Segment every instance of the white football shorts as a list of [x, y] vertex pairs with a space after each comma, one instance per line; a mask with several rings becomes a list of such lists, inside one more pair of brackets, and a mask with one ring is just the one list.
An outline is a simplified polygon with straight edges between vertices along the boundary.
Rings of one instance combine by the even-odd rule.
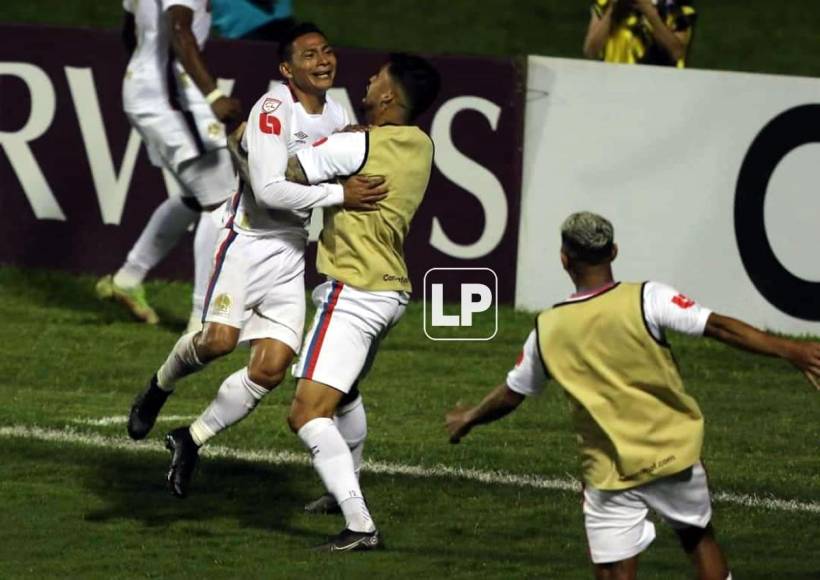
[[388, 291], [371, 292], [355, 288], [335, 280], [329, 280], [315, 288], [312, 295], [313, 301], [317, 308], [312, 325], [304, 340], [301, 358], [293, 367], [293, 375], [327, 385], [344, 393], [348, 393], [354, 384], [365, 376], [373, 363], [380, 342], [400, 319], [405, 310], [409, 297], [406, 292]]
[[675, 528], [695, 527], [706, 528], [712, 517], [711, 502], [706, 473], [700, 462], [683, 471], [628, 490], [606, 491], [585, 487], [583, 506], [586, 530], [592, 562], [596, 564], [615, 562], [631, 558], [646, 549], [655, 538], [655, 526], [647, 518], [650, 508]]
[[220, 323], [240, 329], [240, 343], [263, 338], [277, 339], [299, 354], [305, 318], [304, 257], [304, 242], [270, 237], [240, 235], [230, 228], [223, 228], [218, 239], [211, 277], [205, 299], [203, 321]]
[[140, 134], [145, 144], [151, 161], [155, 166], [168, 168], [181, 184], [185, 196], [194, 197], [202, 206], [211, 206], [222, 202], [235, 190], [236, 184], [230, 156], [227, 150], [224, 126], [214, 116], [208, 105], [194, 105], [189, 112], [173, 109], [165, 103], [158, 103], [155, 108], [138, 112], [126, 111], [129, 120]]

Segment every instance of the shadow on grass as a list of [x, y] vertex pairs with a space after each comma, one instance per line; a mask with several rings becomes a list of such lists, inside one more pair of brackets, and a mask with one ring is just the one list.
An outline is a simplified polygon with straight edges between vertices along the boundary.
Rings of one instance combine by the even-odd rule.
[[309, 474], [306, 469], [249, 464], [241, 461], [202, 459], [194, 476], [189, 497], [182, 499], [172, 496], [165, 483], [167, 463], [154, 456], [146, 457], [107, 454], [99, 458], [88, 470], [84, 485], [105, 502], [106, 507], [85, 514], [86, 521], [101, 522], [117, 519], [137, 520], [149, 527], [160, 527], [182, 521], [203, 521], [226, 518], [238, 520], [242, 526], [264, 530], [285, 532], [292, 536], [304, 536], [314, 542], [324, 537], [290, 525], [291, 515], [299, 512], [309, 497], [299, 492], [305, 485]]
[[[55, 308], [76, 312], [78, 311], [96, 315], [96, 318], [87, 322], [93, 324], [109, 324], [117, 322], [133, 322], [140, 325], [123, 306], [111, 300], [101, 300], [96, 296], [95, 289], [97, 278], [84, 275], [71, 275], [61, 272], [39, 269], [22, 269], [11, 267], [3, 267], [0, 271], [0, 282], [5, 293], [22, 295], [46, 308]], [[180, 316], [165, 306], [154, 306], [160, 318], [159, 327], [177, 334], [182, 332], [186, 328], [188, 320]], [[149, 294], [156, 289], [149, 284]]]

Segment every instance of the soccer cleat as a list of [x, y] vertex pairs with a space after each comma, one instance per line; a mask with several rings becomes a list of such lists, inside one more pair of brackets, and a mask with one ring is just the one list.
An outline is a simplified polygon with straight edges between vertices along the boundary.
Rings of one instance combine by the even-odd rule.
[[326, 493], [315, 500], [309, 503], [304, 506], [304, 512], [312, 514], [334, 514], [341, 513], [341, 509], [333, 494]]
[[378, 530], [371, 532], [357, 532], [346, 528], [337, 535], [331, 538], [329, 542], [316, 547], [315, 550], [321, 552], [336, 552], [367, 551], [383, 549], [384, 545], [379, 534]]
[[167, 476], [168, 485], [173, 495], [182, 498], [186, 497], [192, 476], [198, 461], [198, 454], [199, 448], [192, 439], [188, 427], [180, 427], [166, 434], [166, 447], [171, 453], [171, 464]]
[[140, 440], [145, 438], [153, 427], [160, 411], [167, 399], [172, 393], [159, 388], [157, 384], [157, 377], [155, 373], [152, 377], [146, 389], [137, 395], [130, 409], [127, 426], [127, 430], [130, 437], [135, 440]]
[[148, 324], [154, 325], [159, 322], [159, 317], [155, 310], [148, 303], [145, 294], [144, 288], [141, 284], [132, 289], [127, 289], [116, 285], [113, 281], [113, 275], [107, 275], [99, 279], [95, 287], [96, 294], [100, 299], [107, 300], [113, 300], [125, 306], [133, 316], [139, 320]]

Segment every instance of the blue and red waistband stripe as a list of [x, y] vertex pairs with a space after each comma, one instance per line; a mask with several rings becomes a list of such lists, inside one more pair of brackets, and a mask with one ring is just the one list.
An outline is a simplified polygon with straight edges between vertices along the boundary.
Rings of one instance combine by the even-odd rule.
[[204, 302], [202, 317], [203, 325], [205, 320], [216, 283], [219, 276], [229, 247], [235, 239], [237, 234], [232, 228], [222, 243], [217, 253], [213, 270]]
[[344, 284], [335, 280], [332, 284], [330, 296], [324, 306], [307, 352], [305, 357], [306, 361], [304, 368], [303, 378], [312, 379], [313, 374], [331, 318]]

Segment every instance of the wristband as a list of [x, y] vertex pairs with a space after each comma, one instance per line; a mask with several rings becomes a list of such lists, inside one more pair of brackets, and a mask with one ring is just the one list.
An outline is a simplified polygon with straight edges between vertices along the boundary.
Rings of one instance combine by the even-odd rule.
[[224, 93], [218, 88], [216, 88], [208, 94], [205, 98], [206, 102], [211, 105], [220, 98], [225, 97]]

